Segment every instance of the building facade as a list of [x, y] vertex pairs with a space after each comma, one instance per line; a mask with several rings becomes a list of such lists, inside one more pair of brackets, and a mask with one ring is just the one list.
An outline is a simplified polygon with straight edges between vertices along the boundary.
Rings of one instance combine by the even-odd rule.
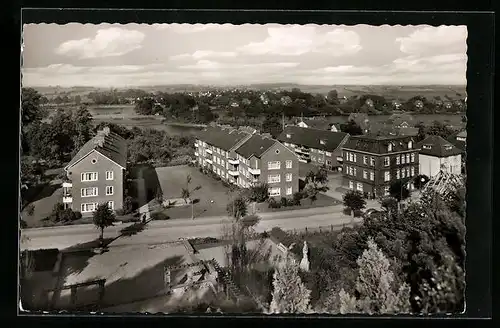
[[334, 170], [341, 171], [343, 162], [342, 151], [342, 147], [350, 137], [347, 133], [339, 132], [335, 132], [310, 128], [305, 128], [294, 126], [286, 126], [284, 130], [277, 139], [296, 153], [300, 161], [306, 163], [310, 163], [324, 167], [330, 170]]
[[420, 173], [430, 177], [436, 176], [441, 171], [454, 174], [461, 174], [462, 170], [462, 155], [463, 151], [451, 143], [439, 136], [429, 136], [417, 145], [420, 149], [419, 156], [419, 169]]
[[125, 140], [115, 133], [110, 132], [109, 128], [103, 128], [95, 137], [85, 144], [70, 162], [64, 169], [67, 175], [69, 181], [63, 183], [63, 203], [66, 208], [70, 208], [75, 211], [80, 211], [84, 217], [92, 214], [99, 204], [106, 203], [113, 210], [118, 210], [123, 208], [124, 175], [126, 168], [127, 145]]
[[[371, 198], [385, 196], [389, 194], [390, 187], [395, 181], [402, 180], [408, 180], [419, 174], [419, 158], [418, 153], [419, 149], [416, 146], [412, 137], [402, 136], [352, 136], [342, 149], [343, 151], [344, 165], [342, 181], [342, 185], [347, 189], [359, 191]], [[409, 189], [413, 188], [413, 184], [409, 183]]]
[[298, 159], [294, 153], [278, 141], [268, 136], [261, 135], [252, 129], [238, 129], [223, 127], [209, 127], [197, 136], [195, 154], [198, 164], [202, 167], [213, 172], [223, 180], [243, 188], [247, 188], [262, 183], [268, 183], [270, 197], [290, 197], [299, 190]]

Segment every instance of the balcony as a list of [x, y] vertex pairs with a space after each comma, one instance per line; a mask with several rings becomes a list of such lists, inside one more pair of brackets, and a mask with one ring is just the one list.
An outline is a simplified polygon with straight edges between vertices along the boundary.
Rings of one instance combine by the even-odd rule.
[[64, 195], [63, 198], [63, 203], [72, 203], [72, 196], [68, 196]]
[[296, 147], [295, 150], [298, 153], [305, 154], [303, 155], [308, 155], [310, 154], [310, 150], [306, 148], [302, 147]]
[[229, 170], [228, 173], [229, 175], [234, 176], [238, 176], [239, 174], [239, 172], [235, 170], [233, 171], [234, 170]]
[[213, 154], [213, 151], [209, 148], [207, 148], [206, 151], [208, 154]]
[[305, 163], [309, 163], [311, 161], [309, 157], [305, 156], [298, 156], [299, 163], [300, 162]]
[[213, 163], [211, 159], [206, 158], [205, 161], [206, 163], [211, 164]]
[[235, 165], [239, 165], [239, 160], [237, 159], [228, 159], [229, 164]]
[[251, 174], [255, 175], [259, 175], [261, 174], [261, 170], [260, 169], [248, 168], [248, 170]]

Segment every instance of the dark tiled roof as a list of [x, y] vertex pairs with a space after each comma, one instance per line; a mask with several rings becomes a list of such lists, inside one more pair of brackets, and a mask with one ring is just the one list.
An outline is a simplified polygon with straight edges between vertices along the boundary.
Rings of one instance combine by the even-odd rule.
[[236, 153], [248, 159], [253, 156], [259, 157], [277, 142], [276, 140], [258, 135], [252, 135], [249, 139], [236, 149]]
[[[86, 143], [77, 153], [68, 164], [66, 167], [68, 168], [77, 162], [93, 150], [95, 150], [125, 168], [127, 163], [127, 145], [126, 140], [117, 134], [112, 132], [106, 134], [100, 131], [97, 135]], [[101, 146], [95, 142], [100, 138], [103, 138], [102, 146]]]
[[367, 135], [363, 136], [351, 136], [348, 142], [344, 145], [343, 149], [349, 149], [367, 152], [377, 154], [384, 154], [388, 153], [388, 146], [391, 142], [393, 146], [392, 153], [409, 150], [408, 147], [408, 142], [413, 141], [414, 145], [413, 149], [416, 149], [415, 143], [412, 137], [406, 136], [390, 136], [384, 135], [380, 136], [372, 135]]
[[327, 130], [330, 128], [331, 124], [326, 120], [314, 119], [310, 119], [308, 120], [304, 120], [303, 122], [310, 128], [312, 128], [322, 130]]
[[447, 140], [448, 141], [461, 150], [464, 151], [466, 150], [466, 141], [459, 140], [456, 138], [465, 138], [466, 140], [467, 134], [466, 130], [462, 131], [449, 137]]
[[215, 126], [216, 127], [210, 126], [198, 133], [197, 137], [201, 140], [209, 144], [226, 151], [229, 151], [242, 140], [250, 135], [247, 131], [240, 131], [236, 129], [232, 128], [223, 127]]
[[[291, 143], [311, 148], [329, 151], [333, 151], [339, 147], [348, 134], [343, 132], [334, 132], [326, 130], [321, 130], [309, 128], [304, 128], [293, 126], [286, 126], [283, 132], [279, 135], [278, 140], [284, 142]], [[319, 140], [325, 140], [325, 145], [321, 144]], [[290, 134], [290, 138], [286, 137]]]
[[[463, 151], [448, 141], [439, 136], [432, 135], [428, 137], [419, 143], [417, 144], [420, 149], [420, 154], [425, 155], [437, 157], [445, 157], [457, 155], [462, 153]], [[430, 146], [430, 149], [425, 148]]]

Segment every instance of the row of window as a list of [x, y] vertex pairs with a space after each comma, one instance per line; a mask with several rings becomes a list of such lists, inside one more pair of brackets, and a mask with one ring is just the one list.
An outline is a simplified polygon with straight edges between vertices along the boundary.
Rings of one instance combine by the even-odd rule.
[[[415, 153], [406, 153], [408, 154], [403, 154], [396, 156], [396, 164], [399, 165], [399, 164], [414, 163], [415, 161]], [[363, 164], [366, 165], [375, 166], [375, 158], [372, 156], [368, 157], [370, 156], [363, 155]], [[353, 162], [357, 162], [357, 154], [354, 153], [346, 152], [345, 157], [346, 157], [346, 161]], [[384, 160], [384, 166], [389, 166], [390, 164], [390, 158], [389, 156], [385, 156], [383, 160]], [[369, 159], [369, 164], [368, 162]]]
[[[96, 187], [88, 187], [86, 188], [81, 188], [81, 197], [93, 197], [98, 196], [98, 188]], [[114, 187], [112, 186], [106, 186], [106, 195], [109, 196], [114, 194]]]
[[[98, 172], [83, 172], [85, 173], [81, 173], [81, 180], [82, 182], [97, 181], [98, 179]], [[113, 171], [106, 171], [106, 180], [114, 180], [114, 175]]]
[[[99, 204], [97, 203], [82, 203], [81, 206], [81, 213], [83, 213], [94, 212], [97, 208]], [[114, 201], [108, 201], [107, 203], [108, 207], [112, 210], [114, 210]]]
[[[325, 157], [321, 157], [311, 156], [311, 160], [315, 162], [322, 163], [320, 164], [325, 163], [324, 158]], [[330, 160], [326, 160], [326, 165], [332, 165], [332, 161]]]
[[[302, 147], [306, 150], [310, 150], [310, 152], [314, 153], [323, 154], [327, 156], [327, 157], [331, 157], [333, 153], [326, 151], [314, 148]], [[299, 147], [301, 146], [296, 146], [295, 144], [291, 144], [285, 143], [285, 146], [288, 146], [292, 148]]]
[[[372, 181], [374, 181], [374, 171], [363, 170], [363, 178], [365, 179], [369, 179]], [[346, 166], [346, 174], [353, 176], [356, 176], [357, 174], [357, 169], [356, 167]]]
[[[270, 183], [280, 183], [281, 181], [281, 175], [279, 174], [269, 174], [268, 177], [267, 182]], [[286, 181], [287, 182], [291, 182], [293, 177], [292, 174], [293, 173], [286, 173], [285, 177]]]
[[[396, 179], [402, 179], [407, 177], [411, 177], [415, 176], [415, 167], [410, 167], [412, 168], [405, 167], [407, 168], [398, 169], [396, 172]], [[384, 171], [384, 181], [386, 181], [386, 182], [391, 180], [391, 176], [390, 171], [386, 171], [385, 173]]]
[[[274, 170], [281, 169], [281, 161], [272, 161], [268, 162], [268, 170]], [[293, 164], [292, 165], [292, 160], [286, 160], [285, 164], [287, 169], [291, 169]]]
[[[280, 196], [281, 194], [281, 188], [279, 187], [272, 187], [268, 189], [269, 196]], [[287, 187], [285, 193], [286, 191], [286, 195], [292, 195], [293, 191], [292, 187]]]

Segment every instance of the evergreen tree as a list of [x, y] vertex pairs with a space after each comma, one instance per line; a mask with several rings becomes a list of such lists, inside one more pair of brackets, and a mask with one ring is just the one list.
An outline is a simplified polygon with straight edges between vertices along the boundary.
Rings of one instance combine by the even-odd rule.
[[276, 268], [273, 278], [273, 286], [272, 301], [270, 307], [271, 313], [307, 313], [310, 309], [310, 297], [311, 291], [306, 288], [299, 275], [299, 268], [297, 264], [289, 258], [287, 257], [282, 265]]

